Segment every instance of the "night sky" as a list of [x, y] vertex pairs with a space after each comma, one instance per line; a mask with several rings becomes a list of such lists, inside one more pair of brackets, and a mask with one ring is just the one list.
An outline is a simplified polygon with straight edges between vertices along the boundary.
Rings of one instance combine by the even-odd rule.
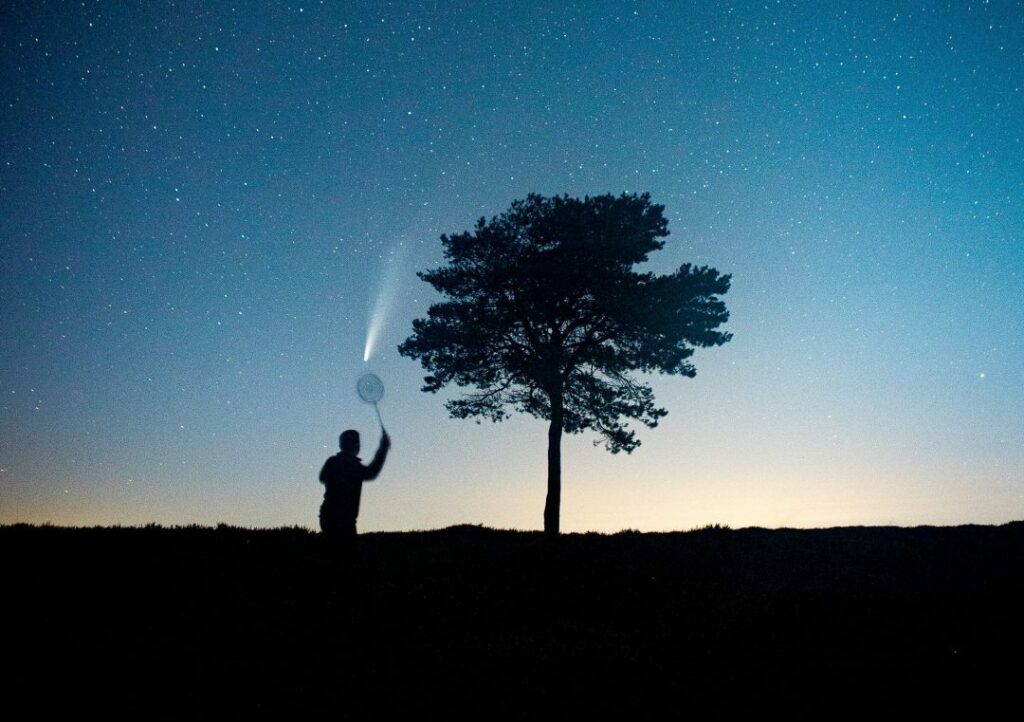
[[[655, 377], [655, 399], [670, 412], [633, 455], [610, 455], [588, 434], [563, 441], [562, 530], [684, 529], [711, 523], [770, 526], [995, 523], [1024, 518], [1024, 10], [1022, 2], [351, 2], [292, 4], [205, 2], [33, 2], [5, 3], [0, 30], [3, 147], [0, 177], [0, 523], [315, 525], [322, 490], [316, 475], [344, 428], [358, 428], [367, 461], [378, 440], [376, 415], [354, 393], [358, 374], [374, 369], [388, 388], [380, 409], [395, 444], [381, 478], [364, 489], [360, 530], [422, 529], [465, 523], [539, 530], [545, 494], [546, 422], [522, 415], [500, 425], [447, 419], [442, 395], [421, 394], [422, 369], [395, 349], [436, 296], [414, 273], [441, 264], [440, 234], [463, 231], [529, 193], [582, 195], [644, 191], [665, 208], [671, 234], [647, 267], [661, 274], [689, 261], [731, 274], [729, 344], [696, 352], [697, 378]], [[362, 361], [372, 317], [380, 327], [369, 363]]]

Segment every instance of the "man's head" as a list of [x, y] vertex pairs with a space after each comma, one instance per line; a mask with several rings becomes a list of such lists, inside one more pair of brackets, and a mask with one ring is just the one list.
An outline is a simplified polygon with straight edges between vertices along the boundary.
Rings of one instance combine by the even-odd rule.
[[341, 451], [344, 453], [358, 454], [360, 447], [360, 437], [357, 431], [350, 429], [345, 431], [340, 435], [339, 442]]

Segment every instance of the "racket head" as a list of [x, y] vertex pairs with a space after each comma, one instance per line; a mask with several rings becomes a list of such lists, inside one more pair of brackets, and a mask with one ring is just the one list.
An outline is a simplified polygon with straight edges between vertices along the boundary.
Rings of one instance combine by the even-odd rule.
[[381, 380], [376, 374], [368, 372], [363, 374], [358, 380], [356, 389], [359, 396], [365, 403], [376, 404], [383, 398], [384, 392], [384, 386]]

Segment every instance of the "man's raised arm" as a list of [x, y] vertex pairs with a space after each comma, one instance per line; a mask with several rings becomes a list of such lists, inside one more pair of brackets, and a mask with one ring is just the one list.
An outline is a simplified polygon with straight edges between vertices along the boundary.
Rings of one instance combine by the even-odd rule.
[[371, 462], [365, 468], [365, 475], [364, 480], [368, 481], [376, 478], [379, 474], [382, 468], [390, 448], [391, 442], [390, 438], [386, 432], [383, 432], [379, 446]]

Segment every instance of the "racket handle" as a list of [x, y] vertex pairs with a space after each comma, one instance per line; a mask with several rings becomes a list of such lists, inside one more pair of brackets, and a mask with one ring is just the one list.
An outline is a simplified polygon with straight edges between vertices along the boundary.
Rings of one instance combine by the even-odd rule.
[[382, 433], [386, 433], [381, 416], [377, 403], [374, 403], [374, 406], [378, 419], [382, 432]]

